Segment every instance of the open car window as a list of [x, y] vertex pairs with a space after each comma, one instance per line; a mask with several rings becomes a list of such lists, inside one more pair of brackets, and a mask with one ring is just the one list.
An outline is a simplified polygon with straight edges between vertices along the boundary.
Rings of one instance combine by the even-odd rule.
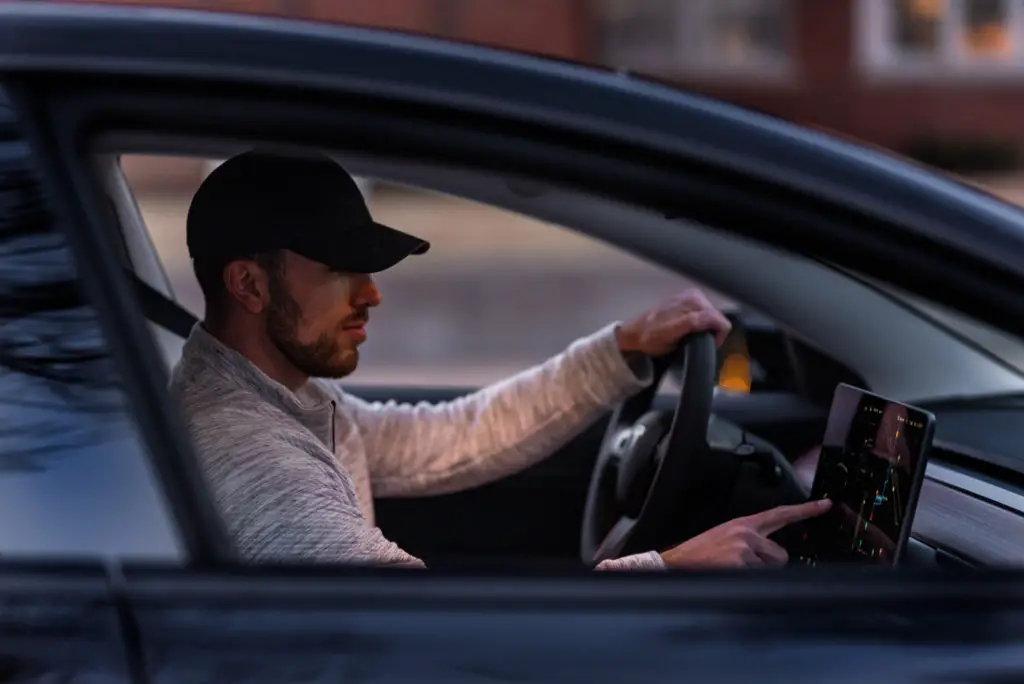
[[[347, 382], [360, 386], [476, 387], [492, 383], [557, 354], [576, 338], [592, 333], [609, 322], [634, 316], [659, 299], [699, 284], [581, 233], [493, 207], [370, 178], [358, 178], [375, 219], [430, 240], [431, 253], [376, 276], [385, 302], [371, 313], [370, 342], [363, 347], [359, 369]], [[202, 296], [191, 268], [185, 241], [185, 219], [192, 194], [218, 160], [183, 157], [124, 155], [120, 162], [177, 300], [197, 317], [203, 314]], [[732, 364], [722, 385], [734, 390], [744, 386]], [[714, 301], [727, 310], [736, 306], [723, 296], [710, 293]]]

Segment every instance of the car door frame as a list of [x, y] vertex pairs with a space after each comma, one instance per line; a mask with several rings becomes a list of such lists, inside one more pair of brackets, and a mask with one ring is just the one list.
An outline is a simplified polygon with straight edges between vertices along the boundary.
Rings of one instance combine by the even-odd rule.
[[112, 238], [112, 229], [96, 188], [96, 178], [89, 174], [90, 165], [67, 163], [77, 157], [78, 129], [53, 118], [50, 99], [41, 98], [33, 83], [10, 76], [3, 82], [39, 167], [40, 183], [50, 200], [51, 209], [56, 212], [73, 255], [81, 284], [92, 304], [119, 377], [123, 378], [124, 390], [156, 476], [188, 562], [197, 567], [222, 565], [234, 556], [225, 528], [203, 482], [199, 465], [192, 450], [183, 421], [166, 390], [159, 354], [124, 264]]
[[[932, 259], [921, 260], [915, 246], [878, 240], [885, 230], [918, 238], [929, 229], [927, 206], [920, 215], [859, 212], [812, 194], [802, 195], [782, 178], [767, 179], [756, 164], [746, 177], [735, 170], [735, 160], [692, 155], [692, 140], [638, 135], [635, 121], [595, 121], [516, 99], [531, 78], [547, 85], [552, 74], [524, 69], [516, 88], [504, 94], [506, 111], [490, 82], [447, 83], [460, 97], [425, 96], [422, 82], [406, 81], [404, 91], [393, 80], [424, 47], [373, 44], [378, 61], [367, 67], [368, 76], [384, 62], [392, 80], [353, 79], [350, 73], [327, 79], [321, 63], [291, 64], [291, 70], [239, 69], [237, 64], [216, 63], [197, 69], [194, 61], [161, 54], [156, 81], [153, 61], [133, 60], [130, 50], [121, 62], [87, 61], [85, 67], [65, 56], [33, 62], [29, 54], [14, 62], [0, 50], [0, 69], [5, 69], [21, 107], [31, 114], [33, 142], [45, 156], [49, 186], [71, 221], [83, 227], [76, 249], [96, 298], [106, 306], [105, 324], [132, 384], [155, 461], [185, 536], [202, 562], [215, 562], [230, 554], [180, 421], [164, 389], [165, 373], [112, 243], [100, 186], [89, 171], [87, 138], [112, 121], [122, 127], [259, 139], [322, 147], [353, 148], [423, 156], [586, 187], [626, 201], [637, 201], [670, 214], [706, 220], [720, 229], [750, 236], [752, 224], [788, 227], [759, 236], [782, 248], [795, 248], [879, 276], [878, 249], [907, 267], [880, 270], [906, 289], [936, 280], [939, 254], [960, 255], [960, 261], [943, 265], [941, 275], [965, 283], [963, 290], [941, 291], [938, 298], [955, 307], [969, 293], [990, 292], [992, 307], [982, 313], [987, 318], [1001, 311], [1017, 314], [1003, 325], [1024, 329], [1024, 304], [1011, 295], [1024, 288], [1024, 270], [974, 255], [969, 259], [946, 241], [930, 245]], [[621, 119], [623, 99], [656, 110], [665, 105], [663, 94], [586, 83], [594, 103], [608, 102]], [[283, 56], [302, 31], [275, 34], [267, 44]], [[342, 52], [367, 47], [340, 32], [333, 46]], [[633, 245], [634, 250], [657, 259], [656, 243]], [[56, 33], [43, 36], [43, 47], [64, 49]], [[450, 64], [459, 66], [445, 46], [428, 45]], [[489, 98], [474, 100], [467, 95], [475, 86], [488, 91]], [[688, 114], [685, 100], [674, 102], [678, 114]], [[82, 50], [82, 35], [74, 35], [69, 45]], [[61, 82], [56, 76], [77, 74], [79, 81]], [[986, 216], [968, 217], [976, 224]]]

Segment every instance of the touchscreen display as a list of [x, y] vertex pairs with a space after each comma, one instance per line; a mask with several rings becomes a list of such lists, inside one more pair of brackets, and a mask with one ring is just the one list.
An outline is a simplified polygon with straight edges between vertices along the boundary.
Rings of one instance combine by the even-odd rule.
[[933, 417], [926, 412], [841, 384], [835, 395], [828, 420], [811, 494], [812, 499], [827, 498], [833, 500], [833, 508], [822, 517], [807, 522], [801, 542], [800, 560], [808, 564], [849, 561], [882, 564], [895, 564], [906, 542], [933, 430]]

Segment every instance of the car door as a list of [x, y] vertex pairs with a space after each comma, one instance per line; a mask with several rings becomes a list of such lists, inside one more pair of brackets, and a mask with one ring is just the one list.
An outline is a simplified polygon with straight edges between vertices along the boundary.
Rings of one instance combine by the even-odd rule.
[[770, 680], [798, 684], [863, 682], [868, 670], [885, 671], [885, 682], [1012, 682], [1024, 675], [1020, 644], [1019, 578], [847, 573], [766, 573], [667, 577], [574, 575], [502, 578], [414, 571], [368, 574], [277, 570], [271, 573], [218, 571], [184, 576], [179, 572], [142, 569], [126, 573], [126, 587], [144, 638], [144, 660], [152, 683], [350, 681], [480, 684], [492, 682], [655, 682], [674, 679], [722, 684]]
[[[525, 131], [515, 147], [503, 146], [507, 132], [442, 109], [420, 117], [414, 89], [361, 117], [363, 101], [308, 98], [290, 88], [318, 69], [350, 64], [371, 70], [390, 60], [396, 74], [421, 65], [424, 53], [406, 54], [401, 44], [370, 42], [375, 60], [344, 61], [345, 52], [368, 44], [332, 32], [326, 55], [321, 33], [238, 26], [211, 21], [117, 14], [114, 24], [92, 19], [50, 22], [29, 11], [33, 21], [19, 27], [20, 49], [117, 50], [118, 61], [86, 60], [98, 72], [84, 89], [67, 80], [39, 79], [35, 69], [63, 74], [84, 62], [58, 64], [51, 54], [21, 76], [23, 102], [39, 115], [34, 137], [65, 212], [90, 228], [80, 264], [104, 299], [103, 329], [123, 337], [109, 337], [118, 368], [131, 369], [132, 400], [145, 402], [131, 414], [148, 416], [141, 431], [189, 566], [128, 565], [122, 573], [125, 606], [136, 622], [141, 668], [153, 681], [297, 681], [330, 678], [457, 681], [529, 680], [640, 681], [685, 676], [708, 681], [745, 681], [767, 673], [784, 681], [862, 681], [867, 662], [897, 681], [933, 680], [941, 675], [973, 681], [1020, 675], [1019, 574], [826, 573], [665, 574], [621, 576], [593, 573], [534, 576], [345, 571], [329, 567], [244, 567], [232, 561], [218, 534], [212, 507], [171, 406], [165, 402], [157, 353], [114, 248], [118, 241], [89, 165], [88, 144], [100, 129], [160, 131], [228, 137], [240, 135], [321, 145], [401, 139], [422, 155], [464, 154], [479, 164], [517, 164], [537, 172], [571, 168], [576, 184], [611, 192], [607, 172], [633, 191], [650, 180], [647, 152], [620, 145], [617, 152], [632, 164], [624, 169], [579, 163], [579, 149], [549, 148], [552, 131]], [[948, 298], [991, 287], [994, 303], [1024, 317], [1009, 295], [1022, 289], [1018, 278], [985, 279], [969, 262], [943, 262], [946, 275], [967, 282]], [[270, 60], [280, 65], [306, 49], [309, 62], [285, 79], [278, 71], [243, 77], [243, 70], [210, 67], [228, 42], [238, 49], [222, 52], [222, 59]], [[836, 247], [855, 230], [834, 206], [812, 244]], [[918, 275], [937, 264], [916, 265], [897, 244], [888, 255]], [[661, 190], [677, 192], [688, 177], [681, 166], [673, 166]], [[159, 53], [168, 45], [191, 56], [184, 64]], [[467, 79], [459, 87], [486, 89], [495, 78]], [[131, 44], [145, 53], [145, 69], [131, 59]], [[480, 60], [467, 59], [461, 66], [479, 77]], [[751, 195], [764, 223], [774, 215]], [[4, 62], [7, 69], [27, 69], [25, 60]], [[334, 97], [352, 92], [334, 82]], [[136, 78], [143, 72], [162, 74], [158, 80]], [[205, 79], [218, 72], [217, 89]], [[862, 248], [870, 253], [870, 230]]]

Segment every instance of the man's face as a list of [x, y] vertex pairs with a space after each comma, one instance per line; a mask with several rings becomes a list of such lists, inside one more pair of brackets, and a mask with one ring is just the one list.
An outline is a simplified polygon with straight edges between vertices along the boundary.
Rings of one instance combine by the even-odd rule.
[[380, 304], [381, 295], [370, 275], [333, 272], [325, 265], [286, 250], [283, 254], [283, 269], [269, 273], [270, 302], [266, 318], [266, 331], [273, 344], [298, 370], [311, 377], [340, 378], [353, 372], [359, 363], [358, 347], [366, 338], [365, 326], [368, 321], [369, 309]]

